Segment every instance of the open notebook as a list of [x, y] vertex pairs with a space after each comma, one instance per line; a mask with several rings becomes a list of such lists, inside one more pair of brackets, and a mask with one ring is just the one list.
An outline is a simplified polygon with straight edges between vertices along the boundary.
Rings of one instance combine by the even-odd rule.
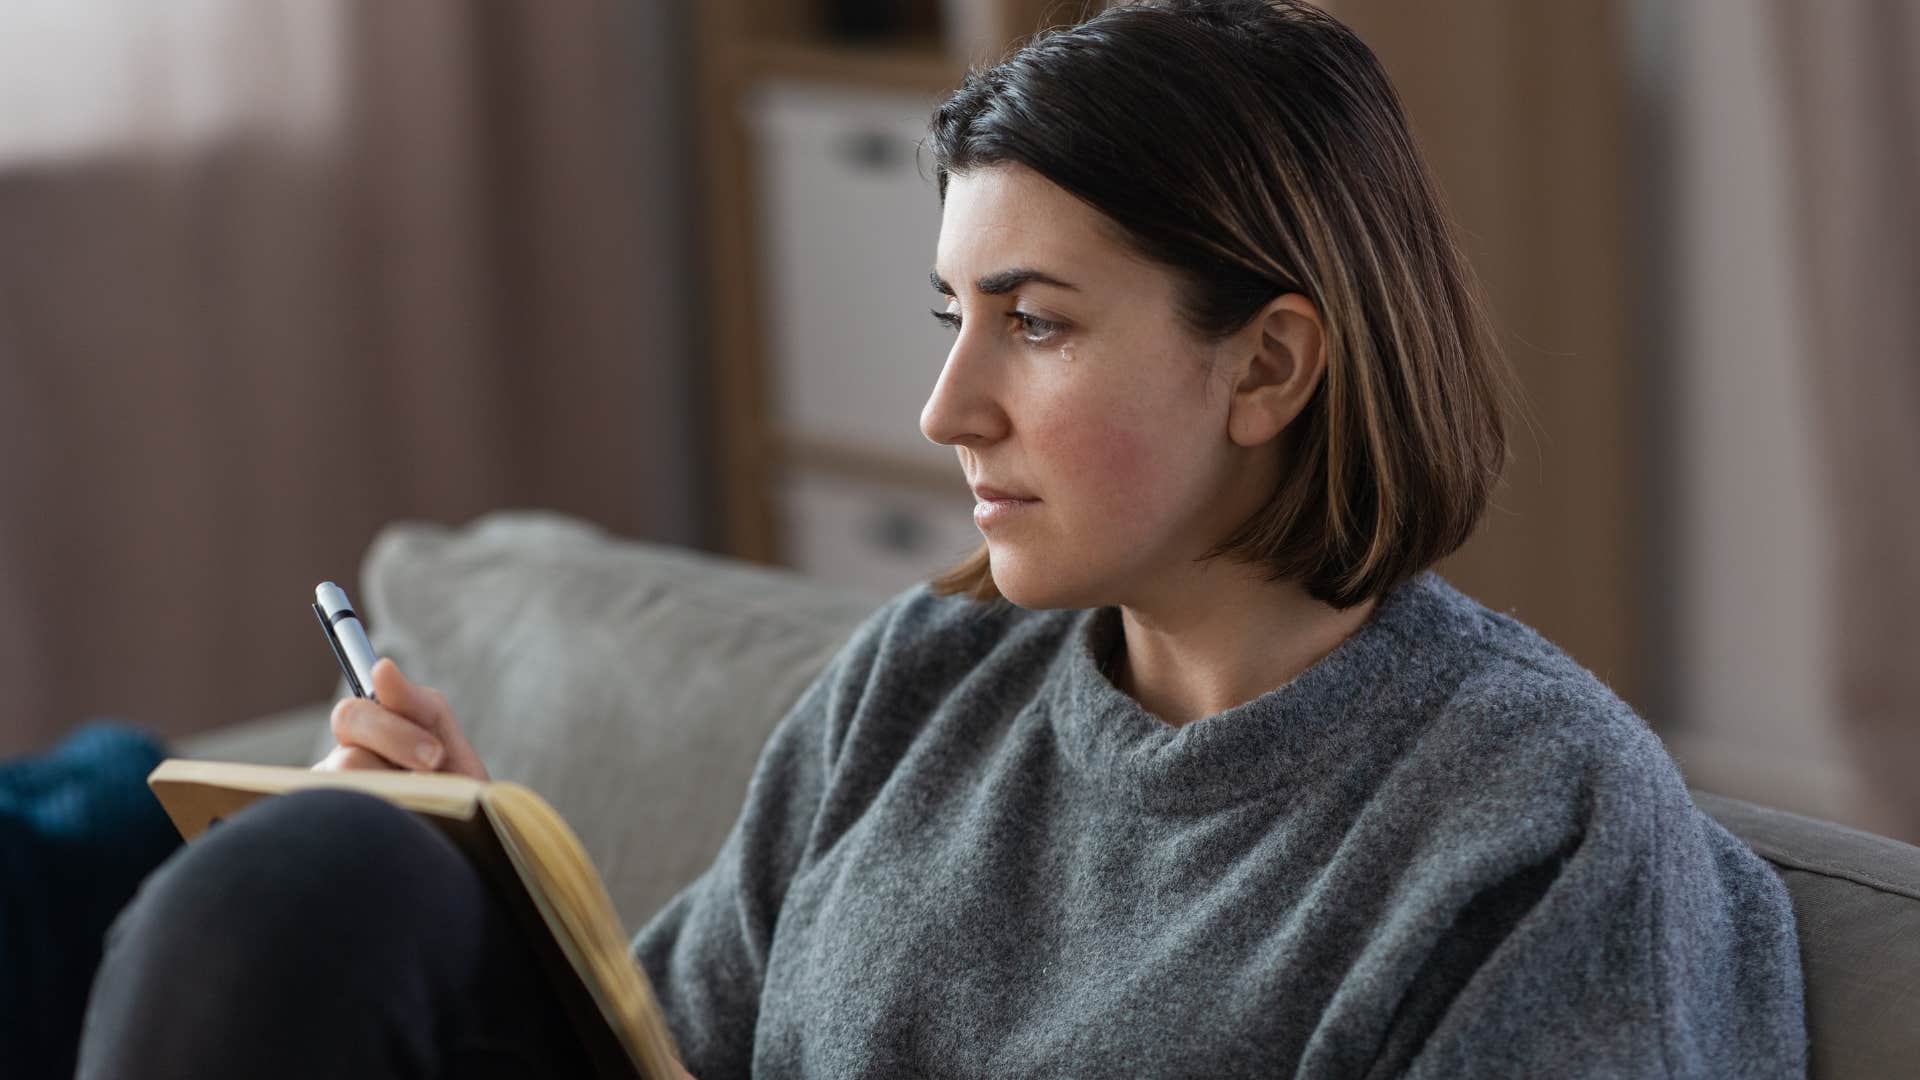
[[193, 841], [211, 825], [261, 798], [303, 789], [330, 787], [364, 791], [414, 812], [449, 836], [476, 864], [524, 926], [601, 1076], [667, 1080], [676, 1075], [677, 1053], [651, 987], [629, 951], [629, 942], [603, 883], [571, 828], [545, 800], [525, 786], [506, 781], [485, 782], [450, 774], [370, 771], [334, 771], [168, 758], [148, 776], [148, 783], [185, 840]]

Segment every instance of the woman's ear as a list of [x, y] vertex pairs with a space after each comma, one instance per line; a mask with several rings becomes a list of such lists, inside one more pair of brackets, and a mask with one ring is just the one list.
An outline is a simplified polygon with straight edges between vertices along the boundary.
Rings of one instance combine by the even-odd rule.
[[1324, 372], [1324, 335], [1320, 315], [1311, 300], [1299, 293], [1287, 293], [1271, 301], [1232, 342], [1228, 361], [1233, 363], [1234, 386], [1229, 404], [1228, 436], [1237, 446], [1255, 447], [1275, 438], [1306, 407]]

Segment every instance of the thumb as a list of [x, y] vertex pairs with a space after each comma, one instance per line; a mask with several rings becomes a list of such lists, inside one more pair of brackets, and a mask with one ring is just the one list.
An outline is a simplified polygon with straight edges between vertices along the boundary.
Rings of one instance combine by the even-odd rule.
[[384, 657], [377, 660], [371, 672], [372, 690], [380, 705], [407, 718], [438, 735], [443, 727], [443, 714], [448, 711], [444, 700], [436, 693], [407, 679], [395, 662]]
[[380, 658], [371, 673], [375, 693], [381, 705], [404, 716], [428, 731], [441, 742], [446, 752], [438, 771], [456, 772], [489, 780], [487, 770], [464, 733], [443, 695], [437, 691], [408, 680], [395, 662], [388, 658]]

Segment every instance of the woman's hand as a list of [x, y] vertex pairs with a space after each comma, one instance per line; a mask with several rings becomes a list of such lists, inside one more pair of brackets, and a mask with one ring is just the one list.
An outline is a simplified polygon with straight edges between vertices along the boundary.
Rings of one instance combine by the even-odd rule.
[[376, 769], [450, 772], [486, 781], [490, 776], [461, 729], [445, 698], [436, 690], [410, 683], [390, 659], [381, 658], [370, 672], [377, 700], [348, 697], [338, 702], [330, 715], [330, 727], [338, 745], [312, 769], [320, 771]]

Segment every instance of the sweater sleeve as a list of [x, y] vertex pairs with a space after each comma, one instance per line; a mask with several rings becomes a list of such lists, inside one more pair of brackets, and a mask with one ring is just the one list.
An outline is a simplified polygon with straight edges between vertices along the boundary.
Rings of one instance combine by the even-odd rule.
[[647, 923], [634, 938], [631, 951], [652, 984], [686, 1066], [698, 1080], [748, 1076], [768, 955], [788, 886], [801, 868], [812, 826], [836, 763], [841, 735], [860, 700], [878, 648], [891, 603], [868, 617], [772, 730], [755, 767], [741, 811], [712, 864]]
[[1468, 904], [1429, 960], [1423, 982], [1448, 988], [1425, 1006], [1403, 1003], [1377, 1067], [1404, 1061], [1408, 1077], [1496, 1076], [1623, 1077], [1805, 1077], [1807, 1049], [1801, 967], [1793, 915], [1784, 883], [1752, 850], [1695, 807], [1670, 759], [1645, 752], [1613, 768], [1591, 788], [1583, 827], [1550, 858], [1516, 870]]

